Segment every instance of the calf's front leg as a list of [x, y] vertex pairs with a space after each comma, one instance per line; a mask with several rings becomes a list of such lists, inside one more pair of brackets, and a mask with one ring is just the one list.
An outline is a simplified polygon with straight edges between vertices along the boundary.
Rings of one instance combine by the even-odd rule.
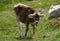
[[31, 24], [33, 28], [33, 36], [35, 33], [35, 24], [33, 24], [35, 23]]
[[26, 36], [29, 29], [28, 27], [29, 25], [27, 22], [26, 26], [26, 30], [25, 35]]

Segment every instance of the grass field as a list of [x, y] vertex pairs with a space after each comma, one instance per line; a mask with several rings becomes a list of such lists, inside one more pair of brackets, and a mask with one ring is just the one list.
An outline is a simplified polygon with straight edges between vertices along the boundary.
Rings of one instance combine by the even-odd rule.
[[[60, 41], [60, 28], [58, 27], [57, 29], [53, 30], [52, 31], [52, 27], [51, 29], [49, 25], [56, 19], [54, 19], [48, 20], [47, 18], [49, 17], [46, 17], [46, 16], [40, 19], [39, 26], [37, 27], [36, 28], [35, 34], [36, 33], [33, 37], [32, 34], [32, 27], [30, 25], [29, 29], [30, 28], [28, 33], [27, 38], [23, 38], [22, 40], [22, 38], [18, 38], [19, 34], [18, 36], [18, 27], [17, 27], [15, 15], [13, 11], [11, 10], [7, 11], [1, 11], [0, 14], [0, 41]], [[43, 36], [46, 35], [45, 37]], [[45, 13], [46, 13], [46, 12], [45, 11]]]
[[[48, 15], [49, 17], [48, 13], [48, 9], [50, 5], [53, 4], [54, 5], [60, 3], [55, 0], [55, 1], [52, 0], [51, 4], [49, 2], [51, 1], [47, 2], [45, 1], [47, 0], [41, 0], [42, 4], [43, 5], [38, 4], [38, 1], [34, 0], [36, 1], [27, 2], [29, 1], [25, 2], [21, 2], [23, 3], [33, 7], [37, 9], [39, 9], [43, 11], [43, 13], [47, 16], [40, 18], [39, 24], [36, 28], [34, 37], [33, 35], [32, 37], [32, 27], [30, 25], [29, 29], [28, 34], [26, 38], [17, 38], [19, 37], [17, 24], [15, 14], [13, 10], [12, 11], [13, 7], [14, 4], [10, 4], [6, 5], [5, 6], [0, 8], [0, 41], [60, 41], [60, 26], [54, 28], [57, 28], [53, 30], [54, 27], [50, 28], [50, 25], [55, 19], [56, 18], [48, 20]], [[34, 5], [33, 6], [33, 4], [34, 4]], [[59, 18], [60, 18], [60, 17], [59, 16]]]

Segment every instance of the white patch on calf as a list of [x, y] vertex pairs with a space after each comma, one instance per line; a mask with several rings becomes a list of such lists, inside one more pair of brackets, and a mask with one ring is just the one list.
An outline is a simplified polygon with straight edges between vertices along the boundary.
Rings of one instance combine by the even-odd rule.
[[33, 18], [33, 14], [31, 14], [27, 16], [30, 18]]

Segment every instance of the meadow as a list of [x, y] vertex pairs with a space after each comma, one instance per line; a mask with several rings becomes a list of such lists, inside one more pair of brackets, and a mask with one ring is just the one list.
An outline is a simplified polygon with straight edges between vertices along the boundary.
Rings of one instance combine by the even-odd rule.
[[[48, 15], [48, 10], [51, 5], [55, 5], [60, 4], [60, 0], [59, 1], [55, 0], [35, 0], [31, 1], [21, 0], [9, 0], [11, 1], [7, 0], [0, 0], [0, 41], [60, 41], [60, 26], [52, 27], [50, 27], [50, 24], [57, 18], [49, 19], [51, 20], [48, 19], [49, 13]], [[40, 10], [44, 12], [43, 13], [47, 16], [40, 18], [40, 20], [38, 26], [37, 26], [35, 31], [35, 35], [32, 36], [32, 28], [30, 25], [29, 29], [28, 34], [26, 38], [17, 38], [19, 37], [17, 23], [15, 13], [14, 14], [13, 8], [16, 3], [20, 3], [19, 2], [30, 6], [40, 11]], [[59, 16], [58, 18], [60, 18]], [[54, 28], [55, 28], [55, 29], [54, 30]]]

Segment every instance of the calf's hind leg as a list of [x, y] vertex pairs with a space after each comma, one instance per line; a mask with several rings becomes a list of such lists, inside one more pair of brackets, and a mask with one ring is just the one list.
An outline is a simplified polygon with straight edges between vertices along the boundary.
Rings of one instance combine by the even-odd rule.
[[19, 18], [17, 17], [16, 16], [17, 20], [17, 24], [19, 31], [20, 38], [21, 37], [25, 36], [24, 27], [23, 26], [24, 24], [20, 22]]

